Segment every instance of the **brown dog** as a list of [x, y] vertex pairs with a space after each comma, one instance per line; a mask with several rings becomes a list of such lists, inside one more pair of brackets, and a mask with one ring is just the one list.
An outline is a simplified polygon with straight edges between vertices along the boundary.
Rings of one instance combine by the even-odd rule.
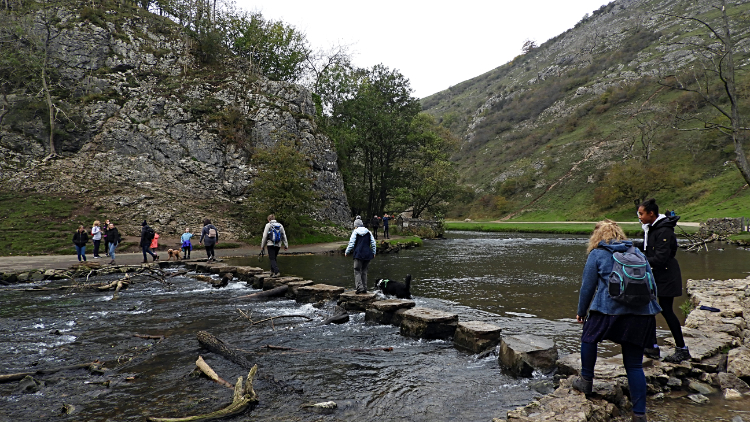
[[168, 252], [168, 261], [172, 259], [174, 256], [175, 260], [181, 260], [181, 250], [179, 249], [168, 249], [167, 254]]

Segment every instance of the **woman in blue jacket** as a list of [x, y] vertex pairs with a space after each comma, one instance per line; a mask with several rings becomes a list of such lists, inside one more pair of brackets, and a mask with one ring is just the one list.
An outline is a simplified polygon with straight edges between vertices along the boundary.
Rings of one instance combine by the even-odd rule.
[[[633, 409], [633, 421], [645, 422], [647, 385], [642, 365], [644, 348], [653, 345], [656, 338], [656, 328], [655, 315], [662, 311], [655, 299], [642, 306], [629, 306], [615, 301], [609, 296], [608, 280], [613, 268], [613, 253], [627, 251], [632, 245], [616, 222], [608, 219], [597, 223], [588, 245], [588, 257], [583, 273], [576, 318], [578, 322], [584, 324], [581, 342], [581, 375], [573, 381], [573, 387], [587, 395], [591, 394], [597, 353], [597, 344], [606, 339], [621, 345], [624, 365], [626, 370]], [[651, 273], [650, 267], [646, 270]]]

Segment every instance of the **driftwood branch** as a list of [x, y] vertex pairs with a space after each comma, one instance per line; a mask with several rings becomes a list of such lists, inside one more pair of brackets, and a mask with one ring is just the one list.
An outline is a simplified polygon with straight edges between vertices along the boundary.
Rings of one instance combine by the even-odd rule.
[[165, 339], [165, 336], [161, 335], [153, 335], [137, 334], [133, 334], [134, 337], [142, 338], [146, 339], [161, 340]]
[[155, 422], [196, 422], [209, 421], [238, 415], [246, 411], [249, 406], [258, 402], [258, 398], [256, 393], [253, 388], [253, 382], [258, 369], [256, 364], [249, 371], [246, 382], [243, 386], [243, 378], [239, 377], [234, 388], [233, 402], [230, 405], [220, 410], [206, 414], [179, 418], [163, 418], [149, 417], [148, 421]]
[[264, 291], [248, 295], [237, 297], [233, 299], [263, 299], [285, 295], [288, 289], [288, 285], [283, 285], [278, 287]]
[[201, 356], [199, 356], [197, 362], [196, 360], [196, 365], [200, 370], [204, 374], [214, 381], [231, 389], [235, 388], [233, 385], [217, 375], [215, 371], [205, 362]]
[[62, 367], [45, 369], [41, 369], [34, 371], [0, 375], [0, 383], [10, 382], [20, 380], [27, 376], [41, 375], [55, 373], [61, 371], [75, 369], [81, 369], [85, 368], [87, 369], [101, 365], [101, 363], [97, 361], [92, 362]]
[[227, 343], [205, 331], [199, 331], [197, 334], [197, 338], [201, 346], [211, 352], [218, 354], [243, 367], [248, 369], [251, 365], [241, 350]]

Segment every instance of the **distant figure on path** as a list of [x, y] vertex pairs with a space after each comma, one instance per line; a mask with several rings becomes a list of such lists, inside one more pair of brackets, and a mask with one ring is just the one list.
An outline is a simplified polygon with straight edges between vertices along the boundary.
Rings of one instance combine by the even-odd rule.
[[[628, 251], [633, 245], [616, 222], [608, 219], [597, 223], [588, 245], [588, 258], [583, 272], [576, 318], [578, 322], [584, 324], [581, 340], [581, 361], [582, 367], [580, 375], [573, 379], [572, 387], [588, 396], [592, 393], [594, 370], [597, 358], [597, 346], [600, 341], [607, 340], [620, 344], [631, 397], [634, 422], [646, 422], [646, 403], [647, 385], [642, 365], [644, 348], [653, 344], [656, 339], [656, 324], [655, 315], [661, 310], [655, 298], [642, 305], [628, 305], [615, 301], [609, 294], [609, 278], [614, 266], [613, 253]], [[641, 256], [641, 252], [635, 249]]]
[[96, 259], [100, 258], [99, 253], [100, 244], [102, 237], [103, 232], [100, 226], [100, 220], [95, 220], [91, 232], [92, 239], [94, 247], [94, 251], [93, 254]]
[[355, 285], [357, 294], [367, 293], [367, 271], [370, 261], [376, 256], [376, 243], [370, 231], [365, 228], [362, 220], [358, 219], [354, 223], [354, 229], [352, 233], [347, 247], [345, 251], [345, 256], [353, 251]]
[[109, 246], [109, 242], [110, 244], [107, 234], [107, 228], [108, 230], [110, 224], [110, 220], [106, 219], [104, 224], [102, 228], [103, 230], [103, 234], [102, 239], [103, 237], [105, 248], [104, 246], [106, 256], [110, 256], [109, 251], [110, 247]]
[[263, 254], [264, 248], [267, 248], [270, 262], [272, 276], [277, 277], [280, 275], [279, 269], [277, 263], [277, 257], [280, 250], [280, 246], [283, 241], [285, 251], [288, 249], [288, 242], [283, 225], [277, 222], [274, 214], [271, 214], [267, 216], [268, 223], [264, 226], [263, 237], [261, 243], [261, 254]]
[[377, 240], [378, 236], [377, 232], [379, 227], [380, 221], [379, 217], [376, 215], [374, 215], [371, 220], [370, 223], [371, 228], [374, 235], [374, 239]]
[[206, 218], [203, 221], [204, 226], [201, 232], [201, 235], [199, 243], [205, 246], [208, 259], [208, 263], [209, 262], [215, 261], [215, 253], [214, 249], [215, 245], [219, 242], [219, 234], [217, 228], [212, 224], [210, 220]]
[[390, 216], [386, 213], [387, 214], [384, 214], [382, 218], [383, 224], [383, 235], [384, 239], [390, 239], [389, 234], [389, 222], [392, 217]]
[[181, 237], [181, 248], [185, 259], [190, 259], [190, 253], [192, 250], [192, 246], [191, 239], [193, 235], [187, 227]]
[[109, 247], [107, 255], [111, 257], [110, 265], [115, 265], [115, 252], [116, 248], [120, 241], [120, 235], [118, 230], [113, 223], [109, 222], [105, 232], [106, 237]]
[[159, 258], [157, 254], [152, 251], [150, 247], [151, 243], [154, 238], [156, 234], [154, 230], [149, 226], [145, 220], [142, 223], [142, 227], [141, 232], [140, 241], [139, 245], [141, 246], [143, 254], [143, 263], [147, 263], [147, 254], [152, 255], [153, 261], [157, 261]]
[[[669, 217], [663, 214], [659, 214], [659, 209], [654, 199], [649, 199], [638, 205], [638, 216], [644, 231], [644, 241], [643, 250], [651, 266], [657, 287], [658, 299], [664, 317], [674, 338], [676, 347], [675, 353], [664, 358], [664, 362], [677, 363], [691, 358], [688, 348], [685, 344], [679, 319], [673, 310], [674, 298], [682, 296], [682, 285], [681, 270], [678, 262], [675, 258], [677, 247], [677, 242], [674, 229], [680, 217], [673, 215]], [[659, 346], [655, 343], [646, 350], [646, 355], [658, 359], [660, 355]]]
[[79, 262], [85, 262], [86, 260], [85, 251], [88, 240], [88, 235], [82, 224], [78, 228], [74, 234], [72, 240], [76, 248], [77, 256]]

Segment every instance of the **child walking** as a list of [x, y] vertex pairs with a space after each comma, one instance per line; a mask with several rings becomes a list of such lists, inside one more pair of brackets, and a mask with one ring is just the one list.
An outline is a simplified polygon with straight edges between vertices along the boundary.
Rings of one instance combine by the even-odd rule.
[[190, 254], [192, 247], [191, 239], [193, 235], [187, 227], [181, 237], [181, 246], [183, 255], [186, 259], [190, 259]]

